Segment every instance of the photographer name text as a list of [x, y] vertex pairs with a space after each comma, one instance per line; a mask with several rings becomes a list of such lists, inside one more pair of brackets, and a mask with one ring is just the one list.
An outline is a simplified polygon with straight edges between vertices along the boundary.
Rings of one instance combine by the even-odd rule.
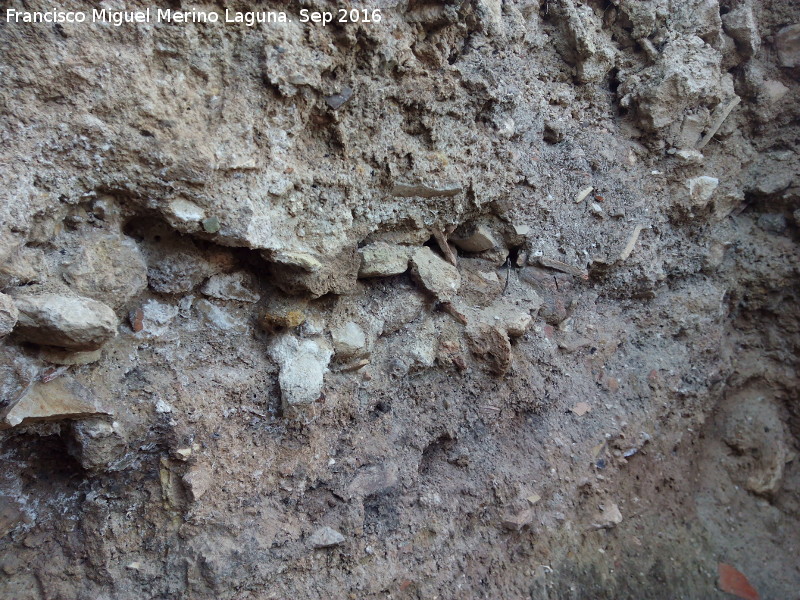
[[332, 23], [378, 23], [382, 20], [381, 9], [339, 9], [335, 11], [313, 11], [306, 9], [301, 9], [296, 17], [284, 11], [238, 11], [227, 9], [223, 12], [211, 11], [148, 8], [141, 10], [122, 10], [94, 9], [90, 11], [65, 11], [53, 9], [46, 11], [23, 11], [10, 8], [5, 11], [6, 23], [52, 24], [75, 23], [104, 23], [119, 27], [128, 24], [168, 23], [175, 24], [200, 23], [241, 25], [252, 27], [262, 24], [287, 23], [297, 20], [301, 23], [310, 23], [325, 26]]

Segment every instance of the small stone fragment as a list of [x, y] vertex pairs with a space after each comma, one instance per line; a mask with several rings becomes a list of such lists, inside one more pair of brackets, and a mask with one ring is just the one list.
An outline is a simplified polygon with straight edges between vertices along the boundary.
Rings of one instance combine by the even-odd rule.
[[382, 242], [376, 242], [359, 249], [361, 260], [360, 268], [358, 274], [359, 278], [389, 276], [403, 273], [407, 270], [412, 249], [406, 246], [399, 245]]
[[587, 413], [591, 410], [591, 406], [585, 402], [579, 402], [569, 410], [578, 416], [582, 416]]
[[122, 432], [118, 423], [99, 418], [91, 418], [73, 422], [70, 429], [70, 436], [68, 446], [69, 451], [81, 465], [84, 469], [96, 471], [115, 471], [124, 466], [127, 449], [126, 439]]
[[643, 227], [642, 225], [636, 225], [628, 240], [619, 257], [619, 261], [625, 261], [631, 254], [638, 239], [640, 234]]
[[532, 522], [534, 514], [532, 509], [528, 508], [514, 513], [508, 513], [502, 518], [502, 526], [511, 531], [518, 531]]
[[286, 334], [271, 345], [270, 354], [280, 367], [279, 382], [284, 410], [290, 412], [294, 409], [314, 403], [321, 395], [324, 383], [324, 376], [333, 353], [332, 349], [322, 340], [299, 339], [293, 335]]
[[183, 222], [195, 222], [200, 221], [206, 218], [205, 211], [199, 206], [193, 202], [182, 198], [177, 198], [169, 202], [168, 211], [173, 217]]
[[593, 525], [594, 528], [599, 529], [610, 529], [622, 522], [623, 517], [617, 504], [612, 502], [602, 508], [601, 512], [596, 515]]
[[800, 66], [800, 24], [794, 24], [783, 28], [775, 35], [775, 46], [778, 53], [779, 61], [782, 67], [792, 68]]
[[575, 198], [574, 202], [577, 204], [585, 200], [594, 189], [593, 187], [589, 186], [579, 191]]
[[719, 184], [719, 180], [709, 176], [699, 176], [686, 181], [686, 186], [689, 192], [690, 203], [696, 207], [701, 207], [706, 205], [710, 200]]
[[339, 532], [327, 526], [324, 526], [315, 531], [309, 538], [309, 542], [311, 546], [317, 549], [328, 548], [336, 546], [343, 543], [345, 540], [344, 536]]
[[20, 400], [3, 415], [0, 429], [11, 427], [24, 423], [70, 419], [106, 415], [111, 412], [101, 407], [89, 391], [79, 383], [67, 377], [62, 377], [47, 383], [36, 383], [24, 394]]
[[169, 304], [160, 302], [156, 300], [148, 300], [142, 307], [134, 310], [131, 315], [130, 319], [134, 332], [144, 337], [158, 337], [167, 332], [169, 325], [178, 315], [180, 307]]
[[208, 490], [211, 487], [212, 479], [210, 470], [203, 466], [199, 465], [193, 465], [183, 477], [183, 483], [190, 501], [197, 502]]
[[352, 88], [345, 86], [340, 93], [330, 95], [325, 98], [326, 102], [331, 109], [336, 110], [339, 108], [351, 98], [353, 94]]
[[468, 328], [466, 333], [469, 347], [472, 352], [487, 362], [492, 372], [498, 375], [504, 375], [511, 365], [512, 353], [510, 341], [506, 332], [497, 326], [481, 323], [475, 326]]
[[260, 296], [251, 289], [255, 285], [242, 271], [229, 274], [219, 274], [213, 275], [205, 282], [201, 288], [201, 292], [207, 296], [223, 300], [234, 300], [251, 303], [259, 300]]
[[447, 301], [452, 299], [459, 290], [461, 279], [458, 269], [438, 256], [429, 247], [423, 247], [416, 250], [411, 256], [411, 273], [415, 280], [423, 287], [441, 301]]
[[563, 262], [545, 257], [537, 257], [538, 264], [544, 267], [554, 269], [577, 277], [586, 278], [586, 272], [578, 268]]
[[216, 233], [220, 230], [221, 226], [219, 219], [216, 217], [210, 217], [203, 219], [201, 223], [204, 231], [207, 233]]
[[14, 328], [18, 319], [18, 310], [12, 298], [5, 294], [0, 293], [0, 337], [3, 337], [9, 334]]
[[357, 324], [351, 321], [346, 323], [340, 327], [334, 328], [331, 333], [335, 351], [337, 357], [344, 359], [351, 358], [361, 354], [366, 350], [366, 336], [363, 329]]
[[460, 238], [451, 238], [452, 242], [460, 249], [466, 252], [480, 252], [492, 249], [500, 245], [492, 232], [486, 225], [478, 225], [468, 236]]
[[15, 304], [20, 313], [15, 331], [22, 340], [40, 344], [80, 350], [95, 350], [116, 335], [117, 319], [112, 309], [103, 303], [84, 297], [71, 297], [52, 294], [44, 294], [36, 296], [20, 295], [15, 297]]

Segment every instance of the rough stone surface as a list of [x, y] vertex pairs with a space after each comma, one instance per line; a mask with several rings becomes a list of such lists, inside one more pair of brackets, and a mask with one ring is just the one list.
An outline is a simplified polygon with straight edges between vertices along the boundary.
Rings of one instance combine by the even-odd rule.
[[14, 328], [18, 319], [18, 310], [14, 302], [13, 298], [5, 294], [0, 294], [0, 337], [8, 335]]
[[351, 358], [364, 353], [366, 349], [366, 336], [364, 331], [357, 323], [350, 321], [332, 330], [331, 334], [336, 355], [341, 358]]
[[325, 373], [334, 351], [324, 341], [307, 339], [300, 339], [290, 334], [286, 334], [277, 339], [270, 348], [270, 356], [278, 363], [280, 370], [278, 381], [280, 386], [282, 403], [287, 412], [313, 403], [318, 400], [322, 393]]
[[359, 249], [361, 263], [358, 274], [359, 277], [378, 277], [395, 275], [403, 273], [408, 270], [409, 259], [412, 249], [404, 246], [382, 242], [376, 242]]
[[109, 410], [102, 407], [87, 389], [77, 382], [67, 377], [62, 377], [48, 383], [38, 383], [34, 385], [9, 409], [2, 416], [2, 426], [11, 427], [36, 422], [83, 418], [110, 414]]
[[201, 292], [210, 297], [225, 300], [233, 300], [245, 302], [257, 302], [260, 297], [258, 293], [253, 290], [254, 282], [247, 277], [244, 272], [236, 272], [238, 273], [212, 275], [201, 287]]
[[490, 228], [484, 225], [477, 225], [466, 237], [455, 237], [450, 240], [460, 249], [467, 252], [481, 252], [492, 249], [498, 246], [499, 244]]
[[452, 298], [457, 292], [460, 286], [461, 280], [460, 274], [457, 268], [438, 256], [429, 247], [423, 247], [415, 250], [411, 257], [411, 273], [415, 280], [426, 290], [438, 299], [446, 301]]
[[20, 339], [39, 344], [55, 346], [77, 350], [95, 350], [116, 335], [117, 319], [112, 309], [103, 303], [84, 297], [71, 297], [48, 294], [34, 296], [20, 294], [15, 297], [15, 303], [19, 313], [19, 319], [15, 331]]
[[782, 28], [775, 36], [775, 46], [777, 50], [780, 63], [782, 67], [794, 68], [800, 66], [800, 24], [794, 24]]
[[325, 548], [330, 548], [342, 544], [345, 540], [344, 536], [336, 530], [328, 526], [324, 526], [316, 530], [309, 538], [309, 544], [314, 548], [320, 549]]

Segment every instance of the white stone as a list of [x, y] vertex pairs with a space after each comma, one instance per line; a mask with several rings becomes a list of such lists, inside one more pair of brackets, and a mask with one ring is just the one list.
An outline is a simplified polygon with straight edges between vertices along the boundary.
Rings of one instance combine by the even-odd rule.
[[318, 549], [336, 546], [344, 542], [345, 540], [344, 536], [339, 532], [327, 526], [324, 526], [315, 531], [309, 538], [309, 542], [313, 547]]
[[245, 273], [241, 272], [227, 274], [219, 274], [213, 275], [202, 285], [201, 292], [207, 296], [223, 300], [235, 300], [245, 302], [257, 302], [260, 296], [251, 289], [252, 282], [246, 280]]
[[340, 327], [334, 328], [331, 332], [333, 342], [337, 357], [344, 358], [350, 358], [363, 353], [366, 347], [366, 336], [364, 331], [357, 323], [350, 321]]
[[185, 199], [180, 198], [172, 200], [169, 204], [169, 212], [176, 218], [184, 222], [196, 222], [200, 221], [206, 217], [206, 213], [201, 207], [194, 203]]
[[450, 301], [458, 291], [461, 283], [461, 277], [457, 268], [438, 256], [429, 247], [423, 247], [416, 250], [411, 257], [412, 274], [417, 282], [441, 301]]
[[695, 206], [705, 206], [710, 200], [719, 184], [719, 180], [713, 177], [707, 176], [700, 176], [687, 180], [686, 184], [689, 191], [690, 203]]
[[18, 310], [12, 298], [5, 294], [0, 293], [0, 337], [7, 335], [12, 331], [18, 320]]
[[272, 345], [270, 352], [271, 357], [278, 363], [280, 370], [279, 381], [284, 409], [290, 409], [314, 403], [321, 395], [324, 383], [324, 376], [333, 353], [329, 345], [321, 340], [300, 339], [293, 335], [287, 334], [277, 339]]
[[361, 263], [358, 276], [363, 278], [368, 277], [389, 276], [403, 273], [407, 270], [411, 251], [410, 247], [382, 242], [376, 242], [359, 249], [359, 253], [361, 257]]

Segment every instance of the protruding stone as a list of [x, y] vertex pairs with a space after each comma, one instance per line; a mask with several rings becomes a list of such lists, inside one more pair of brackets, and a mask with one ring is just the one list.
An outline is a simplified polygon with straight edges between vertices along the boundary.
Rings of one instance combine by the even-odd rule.
[[201, 291], [204, 295], [223, 300], [235, 300], [245, 302], [257, 302], [260, 297], [257, 293], [252, 290], [254, 283], [242, 272], [227, 274], [219, 274], [211, 276], [203, 285]]
[[792, 68], [800, 66], [800, 24], [794, 24], [783, 28], [775, 35], [775, 46], [777, 50], [780, 64], [783, 67]]
[[278, 363], [280, 369], [279, 382], [284, 410], [289, 413], [294, 410], [313, 403], [320, 397], [324, 383], [324, 376], [333, 353], [332, 349], [323, 340], [300, 339], [292, 335], [287, 334], [279, 338], [272, 346], [270, 350], [271, 357]]
[[103, 303], [84, 297], [71, 297], [52, 294], [45, 294], [36, 296], [19, 295], [15, 297], [15, 304], [20, 313], [15, 331], [21, 339], [35, 343], [79, 350], [95, 350], [116, 335], [117, 319], [112, 309]]
[[498, 246], [499, 244], [492, 231], [486, 225], [477, 225], [466, 237], [458, 238], [451, 238], [451, 241], [460, 249], [466, 252], [481, 252], [492, 249]]
[[338, 254], [325, 257], [324, 262], [310, 253], [285, 251], [264, 253], [265, 257], [273, 263], [272, 267], [274, 283], [285, 293], [295, 295], [308, 295], [317, 298], [329, 293], [341, 294], [351, 292], [356, 283], [360, 261], [355, 247], [347, 248]]
[[221, 225], [219, 219], [213, 216], [203, 219], [201, 223], [203, 230], [207, 233], [217, 233], [221, 229]]
[[347, 359], [357, 356], [362, 355], [366, 349], [366, 336], [364, 331], [357, 323], [350, 321], [339, 327], [335, 328], [331, 331], [332, 338], [337, 358]]
[[119, 308], [141, 292], [147, 285], [147, 266], [140, 250], [132, 240], [108, 235], [86, 235], [77, 253], [70, 257], [64, 271], [63, 277], [73, 290], [79, 294], [107, 304], [113, 308]]
[[483, 311], [482, 316], [485, 320], [496, 325], [499, 325], [504, 328], [510, 337], [514, 338], [524, 335], [530, 327], [533, 320], [529, 310], [519, 308], [510, 302], [499, 300]]
[[69, 366], [73, 366], [89, 364], [99, 361], [102, 357], [102, 350], [98, 349], [89, 351], [72, 351], [46, 346], [42, 347], [41, 358], [50, 363], [60, 365]]
[[12, 427], [25, 423], [71, 419], [109, 415], [111, 412], [101, 407], [97, 401], [87, 389], [77, 382], [67, 377], [62, 377], [47, 383], [36, 383], [28, 390], [16, 404], [6, 411], [0, 424], [0, 428]]
[[211, 486], [212, 480], [212, 475], [209, 469], [201, 465], [193, 465], [190, 469], [183, 477], [183, 481], [190, 501], [197, 502], [208, 490]]
[[709, 176], [700, 176], [687, 180], [686, 185], [689, 192], [690, 201], [693, 206], [700, 207], [705, 206], [710, 200], [719, 184], [719, 180]]
[[243, 321], [235, 317], [227, 310], [205, 299], [201, 299], [195, 303], [195, 307], [199, 313], [203, 316], [206, 321], [218, 330], [239, 333], [243, 333], [247, 328], [247, 324]]
[[412, 248], [405, 246], [380, 242], [376, 242], [359, 249], [361, 263], [358, 276], [362, 278], [368, 277], [389, 276], [404, 273], [407, 269]]
[[452, 265], [438, 256], [429, 247], [423, 247], [416, 250], [411, 256], [411, 271], [414, 278], [419, 284], [441, 301], [447, 301], [452, 299], [458, 291], [461, 281], [459, 271]]
[[512, 353], [510, 341], [505, 330], [501, 327], [484, 323], [480, 323], [468, 328], [466, 333], [470, 350], [486, 362], [492, 372], [498, 375], [504, 375], [511, 365]]
[[442, 185], [429, 185], [417, 183], [395, 183], [391, 191], [392, 195], [400, 197], [415, 197], [430, 198], [440, 196], [454, 196], [462, 192], [462, 188], [460, 185], [453, 183]]
[[145, 337], [159, 337], [166, 333], [169, 328], [170, 324], [179, 314], [179, 307], [174, 305], [160, 302], [156, 300], [148, 300], [143, 306], [132, 311], [130, 319], [132, 327], [135, 333]]
[[5, 294], [0, 293], [0, 337], [3, 337], [7, 335], [12, 331], [18, 320], [18, 310], [12, 298]]
[[171, 200], [168, 206], [168, 213], [178, 220], [184, 222], [197, 222], [206, 218], [206, 214], [203, 208], [188, 200], [181, 198]]
[[75, 421], [70, 428], [70, 435], [69, 451], [80, 463], [84, 469], [98, 471], [116, 471], [124, 465], [127, 447], [125, 438], [118, 423], [99, 418]]
[[336, 546], [343, 543], [345, 540], [344, 536], [339, 532], [327, 526], [325, 526], [316, 530], [309, 538], [309, 542], [311, 546], [317, 549], [328, 548]]

